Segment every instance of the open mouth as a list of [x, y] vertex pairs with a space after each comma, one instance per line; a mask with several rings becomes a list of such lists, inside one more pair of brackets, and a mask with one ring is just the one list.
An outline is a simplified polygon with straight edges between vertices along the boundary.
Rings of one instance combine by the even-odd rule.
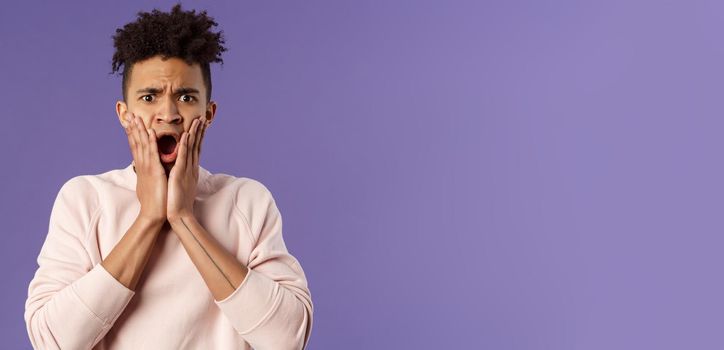
[[177, 154], [177, 142], [175, 138], [171, 135], [162, 135], [157, 141], [158, 148], [160, 155], [161, 161], [165, 163], [170, 163], [175, 161]]

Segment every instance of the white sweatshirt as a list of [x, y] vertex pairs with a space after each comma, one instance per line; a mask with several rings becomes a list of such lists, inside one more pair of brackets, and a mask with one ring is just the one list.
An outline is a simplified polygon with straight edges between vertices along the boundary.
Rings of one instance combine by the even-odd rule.
[[200, 224], [249, 269], [246, 277], [237, 289], [224, 300], [216, 301], [174, 232], [160, 234], [135, 291], [127, 288], [117, 280], [100, 264], [134, 222], [141, 208], [136, 195], [136, 175], [130, 163], [126, 168], [112, 170], [101, 174], [76, 176], [62, 185], [52, 208], [47, 236], [37, 259], [39, 267], [29, 285], [24, 316], [32, 346], [37, 349], [257, 349], [302, 349], [306, 347], [312, 328], [313, 305], [304, 272], [298, 260], [287, 251], [282, 235], [282, 218], [270, 191], [261, 183], [250, 178], [211, 173], [200, 167], [194, 212]]

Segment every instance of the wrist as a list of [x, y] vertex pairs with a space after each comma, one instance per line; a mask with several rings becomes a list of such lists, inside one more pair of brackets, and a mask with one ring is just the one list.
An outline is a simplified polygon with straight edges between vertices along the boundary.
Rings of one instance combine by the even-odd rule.
[[187, 223], [191, 220], [194, 220], [195, 218], [192, 214], [188, 213], [177, 213], [179, 214], [169, 215], [167, 219], [168, 221], [172, 226], [175, 225], [181, 224], [182, 220]]
[[150, 226], [162, 226], [166, 221], [166, 219], [164, 218], [153, 217], [141, 214], [139, 214], [136, 220], [140, 222], [143, 225], [147, 227]]

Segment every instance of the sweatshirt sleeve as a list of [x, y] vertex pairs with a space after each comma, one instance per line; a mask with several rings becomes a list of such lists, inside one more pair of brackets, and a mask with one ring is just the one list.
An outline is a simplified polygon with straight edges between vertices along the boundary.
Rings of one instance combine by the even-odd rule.
[[99, 212], [97, 195], [91, 183], [81, 175], [67, 181], [61, 188], [55, 200], [50, 216], [48, 233], [37, 258], [38, 267], [29, 285], [24, 315], [27, 330], [32, 346], [36, 349], [90, 349], [103, 338], [131, 299], [135, 292], [127, 288], [117, 280], [99, 264], [93, 265], [85, 244], [91, 222], [96, 219]]
[[226, 316], [239, 334], [256, 350], [275, 349], [306, 349], [312, 327], [313, 305], [305, 274], [298, 260], [287, 251], [282, 234], [282, 220], [281, 215], [271, 194], [265, 186], [255, 180], [247, 180], [237, 196], [236, 208], [247, 223], [253, 239], [256, 243], [251, 253], [246, 277], [235, 291], [225, 299], [215, 302]]

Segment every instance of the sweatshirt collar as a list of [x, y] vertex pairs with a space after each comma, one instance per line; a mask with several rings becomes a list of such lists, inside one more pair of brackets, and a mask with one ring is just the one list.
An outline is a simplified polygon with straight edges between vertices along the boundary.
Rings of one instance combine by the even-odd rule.
[[[130, 162], [125, 168], [121, 170], [121, 175], [125, 184], [127, 184], [128, 188], [135, 190], [137, 183], [137, 179], [135, 171], [133, 167], [133, 162]], [[199, 176], [197, 184], [197, 193], [205, 192], [208, 188], [208, 180], [212, 174], [208, 170], [199, 165]]]

